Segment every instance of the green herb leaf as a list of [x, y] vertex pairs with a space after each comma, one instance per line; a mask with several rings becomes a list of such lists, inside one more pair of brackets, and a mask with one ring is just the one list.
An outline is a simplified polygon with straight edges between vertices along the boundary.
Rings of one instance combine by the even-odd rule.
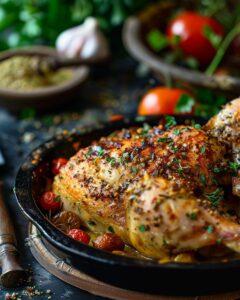
[[221, 245], [223, 242], [223, 238], [220, 238], [216, 240], [216, 244]]
[[106, 160], [107, 160], [108, 163], [110, 163], [110, 165], [114, 165], [116, 162], [116, 158], [108, 156]]
[[206, 176], [203, 174], [201, 174], [200, 177], [201, 182], [204, 186], [206, 183]]
[[229, 168], [235, 171], [239, 170], [240, 168], [240, 164], [236, 162], [229, 162]]
[[109, 226], [108, 229], [109, 232], [114, 233], [115, 233], [115, 232], [112, 226]]
[[165, 118], [165, 127], [168, 128], [169, 128], [177, 124], [177, 123], [174, 117], [172, 116], [170, 116], [166, 115]]
[[194, 99], [190, 96], [186, 94], [183, 94], [180, 98], [176, 106], [176, 112], [180, 113], [184, 113], [191, 112], [195, 103]]
[[191, 213], [187, 213], [186, 216], [192, 220], [197, 220], [197, 212], [189, 212]]
[[159, 138], [157, 141], [157, 142], [168, 143], [172, 142], [172, 139], [170, 138]]
[[214, 32], [212, 28], [209, 26], [207, 25], [203, 27], [203, 34], [211, 43], [214, 48], [218, 48], [218, 47], [220, 44], [222, 40], [222, 37]]
[[205, 153], [206, 149], [203, 145], [200, 149], [200, 153], [203, 154]]
[[174, 131], [174, 135], [178, 136], [180, 132], [180, 129], [178, 128], [177, 127]]
[[104, 149], [103, 150], [101, 146], [96, 146], [95, 150], [100, 158], [101, 157], [103, 156], [105, 152]]
[[55, 199], [55, 202], [59, 202], [61, 200], [61, 196], [59, 195], [57, 195]]
[[206, 227], [206, 230], [209, 234], [213, 233], [214, 229], [215, 228], [211, 225], [209, 225]]
[[152, 29], [147, 35], [147, 41], [152, 49], [156, 51], [160, 51], [165, 48], [169, 45], [167, 37], [157, 29]]
[[181, 37], [178, 35], [174, 35], [171, 39], [171, 44], [176, 47], [177, 45], [178, 47], [181, 41]]
[[214, 166], [213, 171], [214, 173], [218, 174], [222, 172], [221, 168], [215, 167]]
[[198, 69], [199, 67], [199, 63], [197, 59], [193, 57], [187, 57], [186, 59], [185, 57], [185, 62], [188, 67], [194, 70]]
[[216, 190], [212, 192], [208, 192], [204, 194], [210, 201], [212, 206], [216, 207], [220, 204], [218, 203], [224, 199], [224, 193], [223, 189], [219, 188], [216, 189]]
[[133, 166], [132, 165], [131, 170], [133, 173], [137, 173], [139, 170], [137, 167]]
[[198, 129], [201, 129], [201, 125], [199, 124], [195, 124], [194, 127], [194, 128]]
[[144, 224], [141, 224], [138, 228], [141, 233], [142, 231], [142, 233], [146, 231], [146, 229]]

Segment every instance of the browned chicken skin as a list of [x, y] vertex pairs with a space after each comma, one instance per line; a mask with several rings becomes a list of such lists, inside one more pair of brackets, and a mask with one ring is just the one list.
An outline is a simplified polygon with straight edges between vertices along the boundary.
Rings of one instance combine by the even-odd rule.
[[66, 166], [62, 168], [59, 175], [55, 177], [53, 188], [55, 193], [61, 195], [66, 210], [73, 211], [79, 215], [85, 226], [95, 232], [106, 232], [110, 226], [123, 240], [133, 246], [143, 254], [149, 257], [160, 259], [169, 254], [198, 249], [221, 242], [228, 247], [240, 253], [239, 240], [240, 228], [235, 217], [231, 217], [225, 212], [223, 191], [219, 185], [222, 175], [218, 172], [227, 168], [228, 164], [228, 145], [216, 136], [190, 126], [177, 126], [164, 130], [162, 125], [152, 128], [147, 127], [126, 129], [101, 139], [90, 146], [81, 150], [69, 160]]
[[[219, 114], [210, 119], [210, 121], [204, 126], [204, 130], [206, 130], [210, 136], [216, 137], [220, 141], [221, 141], [229, 147], [231, 148], [233, 159], [236, 165], [236, 170], [240, 164], [240, 98], [234, 100], [229, 103], [221, 110]], [[240, 171], [238, 171], [238, 176], [233, 177], [233, 193], [240, 197]]]

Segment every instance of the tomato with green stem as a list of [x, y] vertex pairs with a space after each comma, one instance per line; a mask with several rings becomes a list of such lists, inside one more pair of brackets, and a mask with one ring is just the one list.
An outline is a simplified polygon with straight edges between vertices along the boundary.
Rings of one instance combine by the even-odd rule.
[[65, 158], [59, 157], [61, 158], [54, 159], [52, 162], [52, 173], [55, 175], [59, 174], [60, 170], [63, 166], [67, 164], [68, 160]]
[[216, 53], [216, 49], [219, 45], [224, 35], [224, 30], [222, 26], [219, 22], [215, 20], [211, 17], [201, 15], [195, 12], [191, 12], [187, 11], [180, 14], [175, 17], [169, 24], [167, 28], [167, 35], [173, 48], [179, 47], [182, 51], [185, 56], [190, 57], [194, 57], [202, 65], [206, 65], [210, 63]]
[[44, 211], [54, 213], [59, 209], [62, 203], [60, 196], [50, 191], [48, 191], [43, 194], [40, 199], [40, 205]]
[[195, 105], [195, 101], [194, 100], [189, 93], [189, 92], [183, 89], [177, 88], [159, 87], [155, 87], [157, 88], [150, 89], [142, 98], [138, 107], [138, 115], [158, 115], [171, 114], [169, 115], [178, 114], [193, 114]]

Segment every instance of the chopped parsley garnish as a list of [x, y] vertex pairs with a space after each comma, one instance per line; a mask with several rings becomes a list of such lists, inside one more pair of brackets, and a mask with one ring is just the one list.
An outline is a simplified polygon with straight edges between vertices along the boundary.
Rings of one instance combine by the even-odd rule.
[[201, 125], [200, 124], [196, 124], [195, 123], [194, 128], [199, 129], [201, 128]]
[[166, 246], [164, 247], [168, 246], [168, 243], [166, 239], [164, 238], [166, 237], [163, 237], [162, 242], [163, 246]]
[[209, 225], [206, 227], [206, 230], [209, 234], [213, 233], [214, 229], [215, 228], [211, 225]]
[[172, 160], [173, 163], [179, 164], [179, 161], [175, 156]]
[[220, 238], [216, 240], [216, 244], [221, 245], [223, 242], [223, 238]]
[[170, 116], [166, 115], [165, 118], [165, 127], [168, 128], [169, 128], [177, 124], [177, 123], [174, 117], [172, 116]]
[[203, 154], [205, 153], [206, 149], [204, 146], [200, 148], [200, 153]]
[[138, 228], [141, 233], [142, 231], [142, 233], [146, 231], [146, 229], [144, 224], [141, 224]]
[[95, 150], [98, 156], [101, 157], [103, 156], [105, 152], [104, 149], [103, 150], [101, 146], [96, 146]]
[[240, 169], [240, 164], [236, 162], [230, 162], [229, 164], [229, 168], [234, 171], [236, 171]]
[[114, 165], [116, 163], [116, 159], [113, 157], [108, 156], [106, 160], [108, 160], [106, 161], [112, 165]]
[[214, 167], [213, 170], [213, 172], [217, 174], [222, 172], [221, 168], [217, 167]]
[[178, 136], [180, 132], [180, 129], [178, 128], [177, 127], [174, 131], [174, 135]]
[[178, 169], [175, 171], [180, 174], [183, 172], [183, 169], [181, 165], [180, 165]]
[[108, 229], [109, 232], [114, 233], [115, 233], [115, 232], [112, 226], [109, 226]]
[[89, 148], [87, 154], [89, 157], [91, 155], [93, 151], [92, 152], [92, 148]]
[[74, 166], [73, 164], [70, 164], [69, 167], [70, 170], [73, 170]]
[[197, 220], [197, 212], [189, 212], [191, 213], [187, 213], [186, 216], [192, 220]]
[[157, 141], [157, 142], [168, 143], [172, 142], [172, 139], [170, 138], [159, 138]]
[[151, 126], [149, 124], [145, 123], [144, 122], [143, 126], [138, 133], [140, 136], [147, 137], [150, 129], [151, 129]]
[[176, 153], [178, 151], [178, 147], [173, 143], [169, 144], [170, 146], [169, 152], [170, 151], [172, 153]]
[[212, 205], [212, 206], [216, 207], [220, 204], [218, 203], [224, 199], [224, 192], [221, 188], [217, 188], [215, 191], [211, 192], [205, 193], [205, 195], [210, 201]]
[[132, 165], [131, 170], [133, 173], [137, 173], [139, 170], [137, 167], [133, 166]]
[[55, 199], [55, 202], [59, 202], [61, 200], [61, 196], [59, 195], [57, 195]]
[[206, 176], [204, 174], [200, 174], [200, 179], [202, 184], [205, 185], [206, 183]]

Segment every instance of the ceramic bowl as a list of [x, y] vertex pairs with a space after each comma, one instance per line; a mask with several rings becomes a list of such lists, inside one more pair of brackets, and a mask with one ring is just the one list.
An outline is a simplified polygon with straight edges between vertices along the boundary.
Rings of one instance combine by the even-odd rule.
[[[32, 91], [18, 91], [10, 89], [0, 87], [0, 107], [1, 107], [16, 111], [22, 109], [26, 107], [33, 107], [40, 110], [43, 110], [57, 107], [65, 102], [70, 100], [77, 96], [79, 96], [79, 92], [82, 84], [88, 76], [89, 72], [89, 68], [86, 66], [82, 66], [80, 67], [72, 68], [73, 74], [72, 78], [58, 85], [36, 89]], [[54, 48], [39, 46], [34, 47], [21, 48], [10, 50], [5, 51], [0, 53], [0, 62], [6, 59], [17, 55], [38, 56], [57, 56], [58, 54]]]

